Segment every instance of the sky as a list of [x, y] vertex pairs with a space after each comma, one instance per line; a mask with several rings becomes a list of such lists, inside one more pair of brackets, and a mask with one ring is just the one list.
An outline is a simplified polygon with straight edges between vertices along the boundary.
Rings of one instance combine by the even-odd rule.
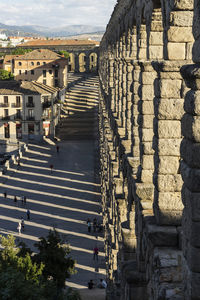
[[0, 23], [3, 23], [7, 25], [38, 25], [48, 27], [63, 27], [67, 25], [101, 25], [106, 26], [109, 20], [117, 0], [5, 0], [7, 1], [2, 0], [0, 3]]

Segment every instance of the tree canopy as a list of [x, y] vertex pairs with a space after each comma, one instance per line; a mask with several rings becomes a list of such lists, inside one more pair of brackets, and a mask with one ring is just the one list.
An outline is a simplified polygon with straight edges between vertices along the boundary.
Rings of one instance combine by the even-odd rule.
[[69, 52], [65, 51], [66, 50], [62, 50], [58, 52], [60, 55], [64, 55], [65, 58], [69, 58]]
[[11, 54], [14, 55], [23, 55], [29, 52], [32, 52], [34, 50], [30, 49], [18, 48], [14, 48], [16, 49], [12, 50]]
[[[65, 286], [65, 278], [70, 276], [74, 271], [74, 267], [75, 261], [69, 256], [70, 250], [68, 246], [64, 247], [61, 237], [55, 230], [49, 232], [47, 238], [41, 237], [39, 242], [36, 245], [39, 251], [37, 254], [33, 254], [31, 250], [22, 242], [16, 245], [15, 238], [11, 235], [6, 236], [8, 237], [0, 236], [0, 242], [2, 249], [0, 252], [0, 299], [3, 300], [53, 300], [79, 300], [80, 296], [77, 292], [70, 288], [65, 291], [63, 289]], [[46, 248], [47, 253], [44, 252]]]
[[0, 80], [13, 80], [14, 78], [13, 74], [10, 72], [6, 70], [2, 69], [0, 69]]

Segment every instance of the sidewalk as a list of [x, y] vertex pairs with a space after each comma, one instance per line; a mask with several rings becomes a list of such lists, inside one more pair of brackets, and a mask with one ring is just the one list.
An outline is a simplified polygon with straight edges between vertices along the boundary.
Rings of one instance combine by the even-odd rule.
[[[16, 165], [9, 170], [3, 177], [3, 182], [0, 186], [0, 233], [6, 234], [11, 233], [24, 242], [35, 251], [33, 244], [42, 236], [46, 236], [49, 229], [55, 227], [64, 237], [66, 243], [70, 243], [72, 251], [71, 255], [77, 262], [76, 264], [77, 274], [72, 276], [66, 285], [80, 289], [86, 289], [83, 294], [89, 292], [88, 297], [91, 291], [87, 289], [87, 284], [90, 279], [97, 281], [105, 276], [104, 246], [103, 237], [101, 236], [96, 237], [94, 233], [88, 233], [86, 221], [88, 217], [92, 221], [95, 217], [101, 222], [101, 213], [99, 186], [95, 179], [94, 168], [94, 141], [67, 141], [59, 143], [60, 148], [60, 152], [57, 154], [55, 145], [44, 143], [42, 145], [30, 144], [27, 152], [21, 160], [21, 165], [18, 171]], [[17, 225], [21, 217], [25, 218], [25, 232], [18, 236], [17, 229]], [[19, 199], [15, 205], [13, 200], [14, 194], [18, 197], [23, 196], [27, 196], [27, 203], [24, 207]], [[96, 245], [100, 250], [98, 263], [93, 261], [93, 249]], [[26, 221], [26, 210], [29, 208], [31, 212], [31, 217], [30, 221]], [[96, 298], [96, 294], [102, 296], [103, 291], [99, 289], [95, 289], [95, 300], [105, 298]], [[7, 190], [7, 199], [3, 199], [3, 192]], [[54, 167], [52, 175], [49, 167], [52, 163]]]

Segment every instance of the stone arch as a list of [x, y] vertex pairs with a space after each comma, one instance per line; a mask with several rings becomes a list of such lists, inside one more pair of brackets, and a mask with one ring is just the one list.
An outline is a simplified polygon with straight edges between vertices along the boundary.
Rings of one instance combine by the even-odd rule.
[[69, 58], [68, 71], [70, 72], [74, 72], [75, 70], [75, 57], [74, 53], [69, 53]]
[[97, 70], [97, 62], [98, 62], [97, 58], [97, 54], [94, 52], [92, 52], [89, 56], [89, 68], [90, 72], [93, 72]]
[[86, 54], [82, 52], [82, 53], [79, 54], [79, 72], [82, 72], [80, 73], [85, 72], [86, 72]]

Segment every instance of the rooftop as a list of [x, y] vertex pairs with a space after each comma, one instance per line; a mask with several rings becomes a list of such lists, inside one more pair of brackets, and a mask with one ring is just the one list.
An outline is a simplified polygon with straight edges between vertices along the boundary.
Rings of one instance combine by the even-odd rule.
[[17, 56], [21, 59], [19, 60], [25, 60], [34, 59], [41, 60], [39, 59], [45, 60], [45, 59], [49, 60], [66, 59], [63, 56], [56, 53], [50, 50], [46, 49], [37, 49], [23, 55]]
[[37, 95], [48, 94], [52, 94], [58, 91], [60, 89], [58, 88], [53, 87], [34, 81], [31, 82], [27, 81], [18, 81], [12, 80], [10, 81], [0, 81], [0, 95], [24, 95], [22, 94], [31, 95]]

